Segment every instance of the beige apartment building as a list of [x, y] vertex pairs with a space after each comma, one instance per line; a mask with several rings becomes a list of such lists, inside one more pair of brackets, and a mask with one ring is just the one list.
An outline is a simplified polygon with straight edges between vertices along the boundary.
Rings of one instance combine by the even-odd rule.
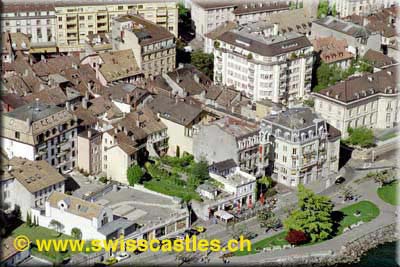
[[177, 37], [178, 27], [178, 9], [175, 1], [162, 1], [156, 2], [148, 0], [141, 1], [135, 0], [133, 1], [104, 1], [100, 4], [92, 1], [72, 1], [61, 4], [57, 4], [55, 8], [57, 17], [57, 43], [60, 51], [75, 51], [83, 49], [85, 45], [86, 37], [90, 34], [103, 33], [110, 32], [112, 27], [113, 19], [118, 16], [126, 14], [136, 14], [166, 29]]
[[57, 46], [61, 52], [80, 51], [84, 50], [87, 36], [91, 34], [104, 33], [110, 32], [112, 25], [113, 18], [125, 14], [136, 14], [166, 29], [177, 37], [178, 31], [178, 10], [176, 1], [150, 0], [121, 0], [117, 1], [107, 0], [102, 1], [88, 0], [55, 1], [46, 0], [35, 3], [26, 4], [25, 1], [17, 0], [16, 1], [6, 0], [4, 6], [1, 16], [2, 22], [2, 32], [21, 32], [31, 36], [31, 41], [35, 46], [38, 42], [38, 52], [54, 52]]
[[400, 119], [399, 115], [398, 84], [395, 79], [398, 73], [398, 66], [393, 66], [372, 74], [368, 74], [360, 77], [351, 79], [344, 81], [313, 94], [315, 98], [315, 110], [329, 123], [337, 128], [343, 133], [343, 137], [348, 137], [348, 128], [357, 128], [362, 127], [383, 129], [384, 128], [391, 128], [397, 126]]
[[69, 171], [76, 167], [76, 154], [77, 118], [70, 112], [61, 107], [48, 105], [41, 103], [37, 101], [17, 108], [10, 112], [2, 114], [2, 124], [0, 140], [2, 148], [6, 153], [9, 158], [20, 157], [32, 160], [45, 160], [52, 166], [57, 169], [61, 174]]
[[290, 187], [295, 187], [301, 184], [308, 184], [312, 182], [333, 176], [338, 172], [339, 166], [340, 131], [326, 123], [326, 121], [308, 108], [292, 108], [284, 111], [275, 115], [270, 115], [261, 122], [260, 139], [260, 167], [266, 167], [267, 174], [271, 174], [276, 181]]
[[101, 132], [99, 132], [93, 129], [88, 129], [78, 135], [77, 140], [78, 147], [77, 166], [79, 170], [86, 172], [90, 174], [99, 174], [102, 170], [102, 136]]
[[144, 73], [145, 77], [153, 77], [160, 74], [170, 72], [175, 68], [175, 57], [176, 53], [175, 38], [173, 34], [164, 28], [148, 20], [142, 18], [136, 15], [125, 15], [115, 19], [112, 29], [113, 50], [119, 50], [132, 49], [138, 65]]

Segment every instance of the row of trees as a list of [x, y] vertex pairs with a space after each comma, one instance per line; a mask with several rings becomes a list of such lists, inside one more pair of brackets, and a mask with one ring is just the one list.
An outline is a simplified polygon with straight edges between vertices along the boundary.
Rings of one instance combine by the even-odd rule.
[[321, 62], [317, 68], [316, 75], [316, 85], [312, 90], [317, 92], [321, 91], [321, 90], [333, 85], [342, 80], [346, 79], [357, 72], [372, 72], [373, 68], [371, 64], [365, 59], [361, 59], [357, 61], [355, 60], [352, 61], [350, 66], [346, 69], [342, 69], [335, 64], [328, 64]]

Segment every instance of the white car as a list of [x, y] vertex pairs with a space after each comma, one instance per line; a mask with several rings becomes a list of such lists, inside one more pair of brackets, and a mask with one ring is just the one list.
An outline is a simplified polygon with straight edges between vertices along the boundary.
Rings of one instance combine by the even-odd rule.
[[122, 251], [118, 253], [117, 254], [115, 257], [118, 262], [120, 262], [130, 257], [130, 255], [126, 252]]

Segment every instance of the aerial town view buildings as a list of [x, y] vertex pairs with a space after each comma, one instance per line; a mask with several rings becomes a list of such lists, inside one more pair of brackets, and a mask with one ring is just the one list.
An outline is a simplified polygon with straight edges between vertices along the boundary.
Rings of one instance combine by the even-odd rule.
[[[10, 1], [3, 0], [1, 14], [2, 46], [0, 102], [1, 113], [0, 246], [0, 266], [69, 266], [214, 265], [218, 264], [251, 265], [330, 266], [348, 263], [374, 261], [374, 266], [382, 266], [380, 259], [367, 258], [372, 249], [389, 251], [388, 266], [396, 266], [397, 217], [399, 180], [397, 167], [400, 117], [399, 86], [399, 6], [396, 0], [72, 0]], [[233, 239], [247, 238], [251, 243], [247, 250], [233, 252], [225, 251], [144, 252], [119, 249], [112, 251], [103, 246], [100, 251], [39, 250], [36, 240], [117, 240], [183, 240], [188, 236], [210, 240], [218, 239], [224, 247]], [[22, 235], [30, 240], [23, 249], [17, 249], [14, 240]]]

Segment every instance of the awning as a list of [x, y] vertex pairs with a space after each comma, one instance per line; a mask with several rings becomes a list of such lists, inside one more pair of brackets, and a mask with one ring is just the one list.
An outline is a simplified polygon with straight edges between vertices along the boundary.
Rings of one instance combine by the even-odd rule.
[[219, 210], [215, 212], [214, 215], [215, 216], [227, 221], [230, 219], [232, 219], [234, 216], [231, 214], [223, 210]]

